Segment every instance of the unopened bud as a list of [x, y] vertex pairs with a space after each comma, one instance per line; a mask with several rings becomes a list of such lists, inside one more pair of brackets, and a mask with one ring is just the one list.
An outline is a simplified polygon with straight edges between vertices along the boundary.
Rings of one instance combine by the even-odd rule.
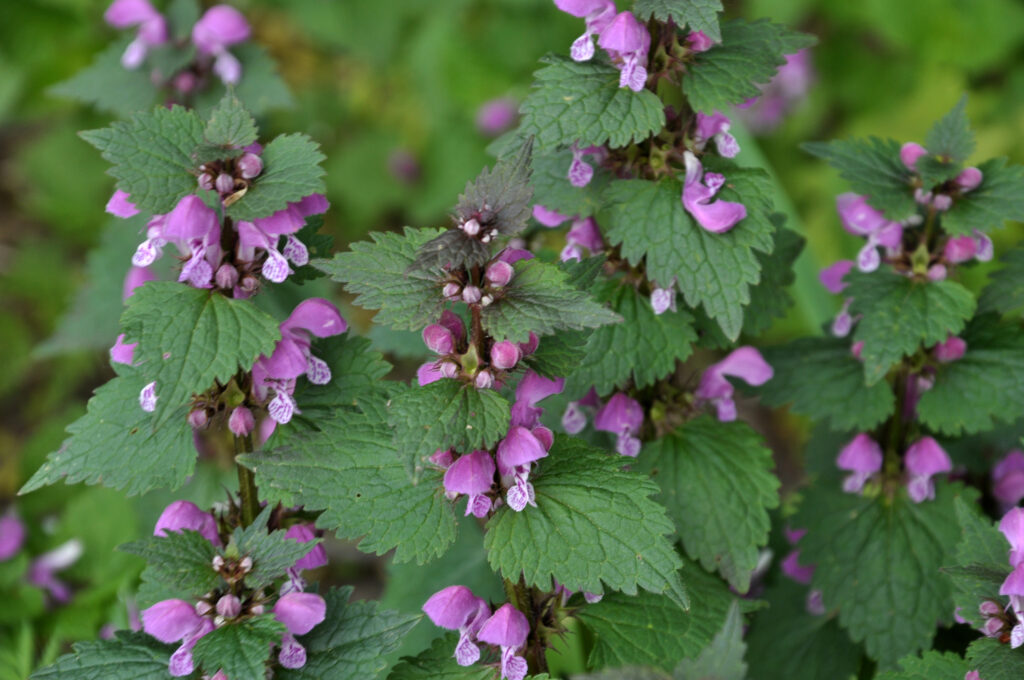
[[208, 602], [204, 600], [201, 600], [196, 603], [195, 608], [196, 613], [201, 616], [204, 616], [213, 610], [213, 606]]
[[260, 157], [251, 153], [246, 153], [237, 159], [236, 166], [242, 178], [251, 179], [259, 175], [262, 171], [263, 167], [263, 163]]
[[481, 306], [486, 307], [493, 303], [494, 298], [491, 294], [487, 294], [482, 297], [480, 302]]
[[983, 179], [983, 174], [977, 167], [966, 167], [953, 181], [960, 187], [962, 191], [969, 191], [978, 187], [981, 183]]
[[499, 288], [508, 284], [514, 274], [514, 270], [512, 266], [506, 262], [499, 260], [488, 266], [485, 275], [486, 280], [492, 285]]
[[506, 340], [493, 345], [490, 352], [492, 366], [502, 370], [513, 369], [521, 357], [521, 352], [519, 348], [516, 344]]
[[265, 606], [261, 604], [259, 605], [255, 605], [250, 607], [250, 611], [254, 616], [258, 616], [263, 614], [265, 610]]
[[191, 71], [183, 71], [174, 77], [173, 82], [174, 88], [183, 94], [187, 94], [196, 88], [197, 80], [196, 76]]
[[258, 288], [259, 282], [257, 278], [250, 275], [248, 275], [242, 278], [240, 286], [243, 291], [247, 293], [252, 293]]
[[247, 573], [252, 570], [253, 563], [252, 558], [246, 555], [239, 563], [240, 571], [243, 573]]
[[192, 428], [197, 430], [202, 428], [207, 424], [208, 418], [205, 408], [199, 408], [190, 412], [188, 416], [188, 423]]
[[950, 196], [943, 194], [939, 194], [934, 196], [932, 201], [932, 205], [937, 211], [944, 212], [949, 210], [952, 206], [953, 201]]
[[539, 338], [535, 333], [531, 331], [527, 341], [523, 343], [519, 343], [518, 346], [521, 351], [523, 356], [526, 356], [534, 353], [537, 349], [539, 345]]
[[444, 297], [450, 300], [455, 300], [459, 298], [461, 294], [461, 288], [458, 283], [449, 282], [443, 288], [442, 293]]
[[229, 619], [237, 617], [241, 611], [241, 603], [238, 597], [232, 594], [226, 594], [219, 599], [216, 605], [216, 610], [219, 615]]
[[215, 555], [212, 561], [212, 566], [214, 570], [219, 571], [223, 569], [224, 565], [224, 561], [223, 557], [219, 555]]
[[450, 330], [444, 326], [437, 324], [431, 324], [424, 329], [422, 335], [425, 343], [430, 350], [438, 354], [448, 354], [454, 349], [454, 338]]
[[255, 424], [253, 415], [250, 409], [244, 406], [238, 406], [232, 412], [229, 418], [228, 425], [231, 432], [237, 437], [244, 437], [248, 435], [253, 431]]
[[440, 362], [439, 370], [444, 378], [454, 378], [458, 373], [458, 365], [451, 361]]
[[476, 375], [474, 383], [477, 389], [487, 389], [493, 386], [493, 377], [489, 371], [483, 370]]
[[475, 219], [470, 219], [462, 224], [461, 228], [467, 235], [472, 236], [477, 235], [480, 231], [480, 226], [479, 222]]
[[1003, 611], [1002, 606], [991, 600], [984, 600], [979, 607], [979, 612], [986, 617], [999, 616]]
[[203, 172], [198, 178], [198, 185], [200, 189], [209, 191], [214, 189], [214, 184], [212, 176], [208, 173]]
[[945, 266], [941, 264], [934, 264], [927, 271], [927, 278], [931, 281], [939, 281], [944, 280], [947, 276], [947, 270]]
[[225, 263], [218, 268], [215, 275], [215, 281], [218, 288], [230, 290], [234, 288], [238, 281], [239, 277], [237, 269], [231, 264]]
[[993, 617], [986, 620], [982, 627], [982, 632], [989, 637], [998, 637], [1001, 633], [1004, 625], [1001, 619]]
[[234, 178], [226, 173], [220, 173], [215, 181], [215, 187], [218, 192], [222, 194], [226, 194], [231, 193], [234, 189]]
[[465, 286], [462, 291], [462, 297], [463, 301], [469, 304], [473, 304], [479, 302], [482, 296], [481, 291], [478, 287], [471, 285]]

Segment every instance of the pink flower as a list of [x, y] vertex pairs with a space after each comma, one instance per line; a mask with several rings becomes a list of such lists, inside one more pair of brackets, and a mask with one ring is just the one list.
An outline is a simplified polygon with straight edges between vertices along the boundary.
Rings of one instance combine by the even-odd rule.
[[622, 393], [616, 393], [609, 400], [596, 414], [594, 420], [595, 429], [612, 433], [617, 436], [616, 445], [616, 452], [629, 457], [635, 457], [639, 454], [641, 447], [641, 441], [635, 436], [643, 424], [644, 416], [643, 409], [637, 401]]
[[24, 542], [26, 535], [25, 526], [15, 513], [13, 509], [9, 509], [3, 516], [0, 516], [0, 562], [8, 560], [19, 552]]
[[736, 420], [736, 407], [733, 398], [734, 388], [725, 376], [737, 377], [754, 386], [762, 385], [773, 377], [773, 370], [754, 347], [745, 346], [736, 349], [719, 362], [708, 367], [705, 371], [695, 395], [699, 399], [715, 404], [719, 420], [724, 422]]
[[967, 344], [963, 339], [953, 335], [949, 335], [945, 341], [936, 344], [933, 349], [933, 353], [937, 361], [944, 363], [948, 363], [956, 361], [963, 357], [967, 348]]
[[1017, 505], [1024, 497], [1024, 452], [1017, 450], [1012, 450], [992, 469], [993, 494], [998, 502], [1006, 509]]
[[928, 499], [934, 499], [935, 491], [931, 477], [939, 473], [952, 471], [952, 463], [948, 455], [932, 437], [923, 437], [910, 446], [904, 457], [904, 463], [909, 476], [907, 488], [910, 497], [916, 504]]
[[450, 630], [457, 630], [460, 634], [454, 655], [459, 665], [470, 666], [480, 658], [480, 651], [475, 641], [478, 632], [491, 613], [486, 601], [472, 594], [469, 588], [459, 585], [454, 585], [437, 592], [428, 599], [422, 609], [436, 626]]
[[238, 83], [241, 77], [241, 63], [227, 51], [227, 47], [248, 40], [250, 33], [250, 27], [244, 16], [236, 9], [227, 5], [215, 5], [206, 11], [193, 27], [192, 40], [200, 54], [215, 56], [213, 70], [225, 84], [233, 85]]
[[506, 436], [498, 445], [496, 453], [497, 468], [503, 483], [507, 488], [506, 501], [511, 509], [519, 513], [528, 505], [536, 506], [534, 488], [528, 480], [532, 462], [547, 456], [550, 441], [543, 432], [546, 428], [536, 427], [531, 430], [521, 426], [512, 426]]
[[191, 675], [195, 670], [192, 650], [199, 639], [213, 630], [214, 626], [212, 621], [199, 615], [191, 603], [178, 599], [171, 599], [156, 603], [142, 612], [143, 630], [148, 634], [165, 643], [182, 642], [169, 660], [169, 674], [176, 677]]
[[444, 477], [444, 486], [447, 493], [456, 496], [463, 494], [468, 496], [465, 516], [471, 514], [479, 518], [486, 517], [492, 506], [491, 498], [487, 494], [494, 484], [495, 464], [489, 452], [482, 450], [478, 450], [462, 456], [447, 468]]
[[557, 227], [572, 217], [565, 215], [539, 204], [534, 204], [532, 211], [533, 216], [541, 225], [552, 228]]
[[927, 150], [922, 146], [913, 142], [908, 142], [901, 147], [900, 154], [901, 161], [908, 170], [916, 173], [916, 163], [922, 157], [928, 154]]
[[704, 174], [702, 165], [695, 155], [688, 151], [684, 154], [686, 170], [682, 199], [684, 207], [703, 228], [713, 233], [722, 233], [728, 231], [747, 215], [745, 206], [741, 203], [718, 200], [711, 200], [725, 183], [725, 177], [716, 173]]
[[850, 260], [839, 260], [832, 265], [822, 270], [819, 275], [819, 279], [822, 284], [830, 293], [837, 294], [841, 293], [848, 284], [842, 280], [853, 268], [854, 262]]
[[618, 14], [606, 28], [601, 32], [598, 45], [609, 53], [613, 62], [620, 71], [620, 88], [628, 87], [635, 92], [643, 91], [647, 78], [646, 65], [651, 39], [646, 27], [627, 10]]
[[295, 635], [304, 635], [324, 620], [326, 615], [326, 603], [320, 595], [314, 593], [290, 592], [280, 597], [274, 606], [273, 611], [276, 619], [285, 625], [287, 630], [283, 635], [278, 660], [284, 668], [293, 669], [301, 668], [306, 662], [306, 649], [295, 639]]
[[543, 412], [542, 408], [535, 405], [547, 397], [563, 392], [565, 378], [549, 379], [539, 375], [532, 371], [527, 371], [517, 386], [515, 394], [516, 399], [511, 409], [511, 424], [531, 428], [536, 427]]
[[719, 154], [725, 157], [733, 158], [741, 151], [737, 141], [729, 132], [731, 125], [730, 119], [719, 111], [715, 111], [711, 116], [700, 112], [696, 113], [696, 132], [694, 140], [697, 150], [703, 150], [709, 141], [714, 140]]
[[595, 51], [592, 36], [597, 35], [604, 31], [614, 18], [616, 9], [613, 0], [555, 0], [555, 5], [561, 10], [574, 16], [585, 19], [586, 31], [572, 43], [570, 53], [573, 60], [579, 62], [591, 60]]
[[184, 530], [191, 530], [197, 532], [216, 546], [220, 546], [221, 544], [216, 520], [212, 514], [203, 511], [193, 503], [185, 500], [177, 500], [167, 506], [158, 519], [154, 528], [154, 536], [161, 537], [166, 536], [168, 532], [180, 532]]
[[560, 261], [581, 260], [583, 255], [583, 249], [596, 253], [603, 251], [605, 246], [596, 221], [592, 216], [587, 218], [574, 220], [566, 236], [567, 244], [560, 254]]
[[518, 117], [518, 101], [510, 97], [503, 97], [485, 102], [478, 111], [476, 117], [476, 127], [483, 134], [490, 137], [496, 137], [514, 126]]
[[709, 37], [701, 31], [695, 31], [688, 34], [686, 41], [689, 48], [692, 52], [698, 53], [706, 51], [714, 47], [716, 43]]
[[871, 476], [881, 470], [883, 459], [883, 454], [880, 446], [865, 433], [860, 433], [842, 449], [837, 459], [837, 466], [841, 469], [853, 472], [843, 481], [843, 490], [848, 493], [859, 493]]
[[525, 645], [529, 632], [529, 623], [524, 614], [507, 602], [499, 608], [481, 627], [477, 634], [478, 640], [501, 647], [501, 678], [508, 680], [524, 680], [528, 669], [526, 660], [516, 653]]
[[837, 209], [843, 226], [849, 233], [867, 238], [867, 242], [858, 254], [857, 263], [859, 271], [868, 272], [876, 270], [882, 262], [876, 248], [880, 246], [893, 249], [898, 248], [902, 241], [902, 227], [899, 223], [887, 220], [882, 213], [868, 204], [866, 197], [851, 193], [844, 193], [837, 197]]
[[168, 37], [166, 21], [147, 0], [115, 0], [104, 13], [104, 20], [113, 27], [122, 29], [138, 26], [137, 36], [127, 47], [121, 59], [122, 65], [127, 69], [135, 69], [142, 64], [150, 47], [161, 45], [167, 41]]

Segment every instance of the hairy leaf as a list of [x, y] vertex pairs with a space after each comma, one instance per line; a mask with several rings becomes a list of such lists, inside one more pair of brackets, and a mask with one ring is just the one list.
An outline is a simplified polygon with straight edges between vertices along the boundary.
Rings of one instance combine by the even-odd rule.
[[38, 670], [29, 677], [33, 680], [165, 680], [168, 676], [168, 663], [176, 645], [165, 645], [145, 633], [120, 631], [114, 639], [78, 642], [74, 644], [73, 653], [62, 656], [52, 665]]
[[242, 198], [227, 208], [227, 215], [236, 220], [250, 221], [257, 218], [266, 217], [309, 195], [326, 191], [322, 177], [325, 172], [320, 164], [326, 157], [319, 151], [319, 145], [303, 133], [279, 136], [266, 145], [261, 155], [263, 170], [259, 176], [252, 180], [247, 192]]
[[533, 189], [530, 182], [533, 139], [527, 138], [515, 155], [501, 159], [491, 168], [485, 168], [474, 181], [467, 183], [455, 209], [463, 221], [481, 216], [481, 223], [505, 235], [515, 235], [526, 227], [531, 214]]
[[870, 137], [865, 140], [837, 140], [829, 142], [806, 143], [801, 146], [804, 150], [829, 162], [851, 186], [855, 192], [866, 196], [869, 204], [883, 212], [889, 219], [900, 220], [916, 213], [917, 208], [909, 182], [911, 173], [900, 161], [900, 144], [894, 140]]
[[960, 616], [979, 630], [984, 621], [978, 609], [983, 600], [990, 599], [1006, 606], [1007, 600], [998, 594], [1003, 582], [1012, 570], [1008, 560], [1009, 545], [1005, 538], [991, 521], [962, 499], [957, 499], [955, 506], [960, 532], [960, 539], [956, 547], [955, 556], [949, 561], [953, 566], [944, 566], [943, 570], [949, 577], [953, 587], [955, 600]]
[[146, 560], [147, 566], [142, 576], [143, 581], [155, 584], [184, 598], [195, 597], [212, 590], [222, 583], [221, 577], [212, 567], [212, 559], [218, 552], [211, 542], [196, 531], [184, 530], [166, 532], [166, 537], [151, 536], [119, 546], [119, 550], [139, 556]]
[[255, 121], [236, 96], [228, 94], [221, 101], [212, 113], [206, 126], [204, 135], [207, 142], [214, 145], [225, 147], [245, 147], [257, 140], [257, 129]]
[[683, 659], [673, 673], [674, 680], [744, 680], [747, 672], [747, 665], [744, 660], [746, 645], [743, 640], [744, 623], [737, 603], [733, 603], [725, 620], [725, 624], [706, 649], [694, 660]]
[[979, 311], [986, 312], [998, 312], [1004, 314], [1014, 313], [1019, 316], [1024, 309], [1024, 247], [1017, 247], [1005, 253], [1001, 259], [1003, 267], [990, 274], [991, 282], [983, 289], [978, 302]]
[[454, 650], [459, 637], [453, 633], [437, 639], [430, 647], [414, 657], [405, 657], [391, 671], [387, 676], [388, 680], [494, 680], [496, 670], [481, 663], [468, 666], [461, 666], [456, 663], [454, 656]]
[[534, 154], [532, 181], [534, 189], [534, 202], [569, 217], [588, 217], [596, 214], [601, 210], [603, 203], [602, 193], [611, 179], [611, 174], [600, 168], [595, 168], [594, 176], [585, 187], [575, 187], [568, 181], [568, 173], [572, 160], [572, 150], [564, 149]]
[[721, 0], [637, 0], [633, 10], [638, 19], [645, 20], [653, 16], [660, 21], [665, 22], [671, 19], [680, 28], [685, 27], [689, 32], [700, 31], [716, 42], [723, 40], [718, 18], [718, 14], [723, 11]]
[[1002, 227], [1006, 221], [1024, 221], [1024, 165], [1008, 165], [1005, 157], [986, 161], [978, 166], [983, 175], [982, 183], [976, 188], [957, 199], [951, 209], [942, 215], [941, 222], [944, 230], [952, 234], [970, 234], [975, 230], [988, 231]]
[[926, 651], [919, 657], [915, 656], [908, 656], [899, 660], [900, 671], [891, 671], [883, 673], [877, 676], [878, 680], [963, 680], [966, 674], [971, 668], [965, 659], [956, 654], [948, 652]]
[[993, 638], [982, 637], [971, 643], [967, 651], [967, 667], [973, 670], [977, 670], [982, 680], [1017, 680], [1024, 675], [1024, 654]]
[[279, 645], [286, 627], [269, 614], [229, 624], [216, 628], [199, 639], [192, 651], [197, 667], [201, 667], [206, 675], [212, 675], [221, 669], [228, 678], [252, 678], [257, 679], [265, 676], [265, 664], [271, 653], [271, 646], [275, 644]]
[[122, 117], [151, 108], [155, 102], [156, 93], [145, 69], [129, 70], [122, 67], [121, 58], [131, 39], [126, 37], [112, 43], [96, 56], [93, 62], [70, 78], [53, 86], [49, 91], [53, 95], [71, 98], [94, 105], [102, 111]]

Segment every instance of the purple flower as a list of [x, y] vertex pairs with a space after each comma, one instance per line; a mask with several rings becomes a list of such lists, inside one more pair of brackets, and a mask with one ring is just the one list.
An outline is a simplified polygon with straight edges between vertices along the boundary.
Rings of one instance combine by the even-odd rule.
[[129, 201], [130, 195], [124, 191], [117, 189], [106, 204], [105, 211], [115, 216], [127, 219], [140, 213], [134, 204]]
[[976, 250], [975, 259], [981, 262], [988, 262], [994, 257], [994, 247], [990, 237], [979, 230], [975, 229], [973, 233], [977, 246]]
[[803, 585], [807, 585], [811, 582], [815, 569], [815, 565], [805, 566], [799, 564], [799, 550], [792, 550], [782, 562], [780, 566], [783, 573], [792, 580]]
[[983, 180], [983, 174], [977, 167], [967, 167], [954, 179], [954, 183], [958, 185], [962, 192], [968, 192], [978, 187]]
[[490, 264], [485, 271], [485, 279], [488, 284], [495, 288], [501, 288], [505, 286], [510, 282], [514, 275], [514, 270], [511, 264], [501, 260], [497, 260]]
[[449, 354], [453, 351], [455, 343], [454, 337], [451, 331], [443, 325], [437, 324], [429, 324], [422, 332], [423, 340], [426, 345], [432, 352], [443, 355]]
[[169, 660], [169, 674], [175, 677], [187, 676], [194, 672], [194, 662], [191, 651], [199, 639], [214, 629], [212, 621], [199, 615], [194, 607], [186, 601], [178, 599], [172, 599], [159, 602], [142, 611], [143, 631], [164, 643], [182, 642]]
[[506, 501], [515, 512], [522, 511], [528, 504], [536, 507], [534, 488], [528, 480], [532, 462], [548, 455], [547, 448], [532, 430], [522, 426], [512, 426], [504, 439], [498, 444], [496, 455], [497, 466], [503, 483], [507, 488]]
[[566, 236], [567, 245], [560, 254], [560, 261], [582, 260], [582, 248], [594, 253], [603, 251], [605, 246], [596, 220], [592, 217], [574, 220]]
[[[237, 229], [239, 234], [237, 256], [240, 261], [249, 262], [257, 258], [259, 249], [265, 251], [266, 257], [261, 270], [262, 275], [271, 282], [280, 283], [284, 281], [291, 271], [288, 264], [288, 260], [301, 267], [309, 262], [308, 248], [293, 235], [305, 225], [305, 217], [325, 212], [330, 205], [321, 194], [313, 194], [267, 217], [257, 219], [251, 222], [243, 221], [238, 222]], [[278, 246], [281, 235], [286, 237], [284, 248], [279, 251]]]
[[729, 133], [731, 122], [729, 118], [719, 111], [715, 111], [711, 116], [698, 112], [696, 116], [696, 132], [694, 140], [697, 149], [703, 151], [709, 141], [714, 140], [719, 154], [725, 157], [732, 158], [736, 156], [740, 150], [737, 140]]
[[20, 551], [26, 536], [25, 526], [12, 509], [10, 509], [2, 516], [0, 516], [0, 562], [8, 560]]
[[949, 472], [952, 468], [952, 463], [948, 455], [932, 437], [923, 437], [910, 446], [904, 457], [904, 463], [909, 476], [907, 488], [910, 497], [916, 504], [928, 499], [934, 499], [935, 491], [931, 477], [942, 472]]
[[293, 669], [301, 668], [306, 662], [306, 649], [295, 639], [295, 635], [303, 635], [309, 632], [326, 618], [326, 603], [320, 595], [313, 593], [291, 592], [281, 596], [275, 604], [273, 610], [276, 619], [285, 625], [287, 631], [283, 634], [281, 647], [278, 657], [279, 662], [284, 668]]
[[571, 148], [572, 154], [572, 159], [567, 175], [570, 182], [573, 186], [581, 188], [587, 186], [593, 177], [594, 171], [593, 167], [583, 160], [583, 156], [587, 154], [587, 150], [582, 150], [574, 143]]
[[454, 585], [437, 592], [421, 607], [434, 624], [445, 629], [459, 631], [460, 635], [454, 654], [458, 664], [462, 666], [470, 666], [480, 658], [480, 651], [475, 641], [478, 632], [491, 613], [486, 601], [472, 594], [469, 588], [459, 585]]
[[516, 399], [511, 408], [511, 425], [533, 428], [539, 424], [539, 419], [543, 412], [542, 408], [535, 406], [538, 402], [552, 395], [561, 393], [564, 388], [565, 378], [549, 379], [541, 376], [532, 371], [527, 371], [517, 386], [515, 394]]
[[491, 617], [484, 622], [477, 635], [478, 639], [501, 648], [501, 678], [509, 680], [524, 680], [528, 669], [526, 660], [516, 653], [525, 645], [529, 632], [529, 623], [524, 614], [508, 602], [499, 608]]
[[241, 63], [227, 51], [227, 47], [248, 40], [250, 33], [250, 27], [244, 16], [236, 9], [227, 5], [215, 5], [206, 11], [193, 27], [192, 40], [200, 54], [215, 57], [213, 70], [224, 83], [230, 85], [237, 84], [241, 77]]
[[869, 478], [881, 469], [883, 461], [883, 454], [880, 446], [865, 433], [860, 433], [842, 449], [837, 459], [837, 465], [840, 469], [852, 472], [843, 482], [843, 490], [848, 493], [860, 493]]
[[122, 56], [121, 63], [127, 69], [135, 69], [142, 64], [150, 47], [160, 45], [167, 41], [168, 34], [166, 21], [147, 0], [115, 0], [104, 13], [104, 20], [113, 27], [122, 29], [138, 26], [137, 36], [128, 46]]
[[786, 56], [786, 63], [778, 69], [776, 74], [767, 85], [762, 87], [761, 95], [738, 106], [738, 113], [752, 131], [759, 134], [768, 132], [778, 126], [786, 114], [804, 99], [814, 79], [814, 72], [808, 50], [802, 50]]
[[598, 45], [608, 52], [613, 62], [620, 71], [620, 88], [628, 87], [635, 92], [643, 91], [647, 78], [646, 65], [651, 39], [646, 27], [627, 10], [618, 14], [600, 33]]
[[156, 394], [156, 383], [153, 381], [144, 386], [140, 392], [139, 398], [140, 408], [145, 412], [155, 412], [158, 397]]
[[616, 393], [609, 400], [596, 414], [594, 420], [595, 429], [612, 433], [617, 435], [616, 451], [622, 455], [636, 457], [639, 453], [641, 446], [641, 442], [635, 435], [643, 424], [644, 416], [643, 410], [639, 403], [624, 393]]
[[999, 591], [1000, 595], [1009, 596], [1011, 607], [1018, 621], [1011, 631], [1011, 647], [1015, 649], [1024, 643], [1024, 563], [1019, 563], [1003, 582]]
[[737, 377], [754, 386], [762, 385], [773, 377], [773, 370], [754, 347], [745, 346], [736, 349], [719, 362], [708, 367], [705, 371], [695, 395], [698, 399], [711, 402], [715, 405], [719, 420], [724, 422], [736, 420], [736, 407], [733, 398], [734, 388], [725, 376]]
[[688, 34], [686, 41], [689, 48], [692, 52], [698, 53], [706, 51], [714, 47], [716, 43], [709, 37], [701, 31], [695, 31]]
[[[328, 561], [325, 549], [323, 545], [318, 543], [304, 556], [296, 562], [295, 567], [304, 570], [315, 569], [326, 565]], [[314, 525], [306, 523], [301, 523], [290, 526], [285, 533], [285, 538], [295, 540], [301, 543], [307, 543], [316, 540], [316, 535], [314, 531]]]
[[229, 430], [237, 437], [244, 437], [249, 435], [255, 427], [255, 419], [251, 410], [247, 407], [242, 405], [237, 407], [232, 411], [228, 421]]
[[485, 102], [478, 111], [476, 117], [476, 127], [483, 134], [490, 137], [496, 137], [515, 125], [519, 107], [517, 100], [510, 97], [503, 97]]
[[849, 285], [842, 280], [854, 266], [854, 262], [850, 260], [839, 260], [832, 265], [822, 270], [819, 275], [819, 279], [822, 284], [830, 293], [839, 294]]
[[944, 363], [948, 363], [956, 361], [963, 357], [967, 348], [966, 342], [962, 339], [953, 335], [949, 335], [945, 341], [936, 344], [933, 349], [933, 353], [937, 361]]
[[519, 347], [515, 343], [506, 340], [495, 344], [491, 347], [490, 354], [491, 364], [496, 368], [500, 370], [508, 370], [513, 369], [522, 357], [522, 353]]
[[551, 228], [557, 227], [571, 218], [556, 211], [539, 204], [535, 204], [532, 211], [533, 217], [543, 226]]
[[311, 354], [311, 336], [323, 338], [341, 334], [347, 330], [347, 324], [333, 304], [323, 298], [310, 298], [300, 303], [280, 326], [282, 337], [271, 356], [261, 356], [254, 365], [252, 373], [254, 395], [261, 400], [267, 398], [272, 391], [275, 395], [268, 405], [268, 411], [272, 419], [280, 424], [286, 424], [298, 409], [292, 397], [297, 377], [304, 374], [311, 383], [321, 385], [329, 383], [331, 379], [330, 369], [324, 361]]
[[599, 396], [592, 387], [583, 398], [577, 401], [570, 402], [567, 406], [562, 417], [562, 426], [568, 434], [576, 434], [583, 430], [587, 423], [587, 412], [601, 408], [601, 402]]
[[903, 145], [900, 150], [900, 158], [905, 167], [912, 172], [916, 172], [916, 164], [919, 159], [928, 154], [927, 150], [922, 146], [913, 142], [908, 142]]
[[682, 199], [684, 207], [703, 228], [714, 233], [726, 232], [747, 215], [745, 206], [740, 203], [719, 200], [711, 201], [725, 182], [725, 177], [717, 173], [704, 174], [702, 165], [695, 155], [688, 151], [684, 154], [686, 170]]
[[148, 282], [158, 279], [149, 268], [132, 266], [126, 275], [123, 285], [122, 292], [123, 300], [129, 299], [136, 289]]
[[76, 538], [67, 541], [56, 548], [35, 558], [30, 565], [27, 574], [27, 580], [32, 584], [47, 590], [55, 602], [66, 603], [71, 599], [71, 589], [67, 584], [56, 578], [56, 573], [70, 566], [80, 558], [83, 552], [83, 543]]
[[837, 197], [837, 210], [843, 226], [849, 233], [867, 238], [867, 242], [858, 254], [857, 263], [859, 271], [868, 272], [876, 270], [881, 262], [877, 249], [879, 245], [892, 249], [898, 248], [902, 240], [902, 227], [899, 223], [887, 220], [883, 214], [869, 205], [865, 197], [852, 193], [844, 193]]
[[473, 514], [477, 518], [486, 517], [492, 506], [491, 498], [487, 496], [493, 485], [496, 466], [489, 452], [482, 450], [477, 450], [462, 456], [447, 468], [444, 477], [444, 486], [447, 493], [454, 497], [465, 493], [468, 497], [465, 515]]
[[1003, 506], [1004, 510], [1017, 505], [1024, 497], [1024, 452], [1017, 450], [1012, 450], [992, 469], [993, 494], [997, 501]]
[[588, 61], [593, 57], [595, 49], [591, 37], [604, 31], [614, 18], [616, 9], [613, 0], [555, 0], [555, 5], [561, 10], [574, 16], [585, 19], [586, 30], [583, 35], [578, 38], [573, 42], [570, 52], [572, 59], [577, 62]]
[[220, 546], [221, 544], [216, 520], [212, 514], [203, 511], [193, 503], [185, 500], [177, 500], [167, 506], [157, 521], [154, 530], [154, 536], [161, 537], [166, 536], [168, 531], [179, 532], [186, 530], [196, 531], [216, 546]]
[[125, 343], [126, 335], [122, 333], [118, 335], [113, 346], [109, 350], [110, 360], [115, 363], [120, 363], [128, 365], [132, 364], [134, 355], [134, 351], [139, 343]]
[[1012, 508], [1001, 520], [998, 528], [1010, 544], [1009, 563], [1015, 568], [1024, 565], [1024, 508]]
[[660, 315], [669, 310], [674, 312], [677, 311], [676, 301], [675, 278], [667, 288], [654, 287], [651, 293], [650, 300], [653, 310], [656, 315]]
[[952, 237], [947, 240], [943, 250], [943, 256], [945, 260], [951, 263], [956, 264], [968, 261], [974, 258], [978, 250], [978, 243], [976, 239], [971, 236], [963, 235], [962, 236]]

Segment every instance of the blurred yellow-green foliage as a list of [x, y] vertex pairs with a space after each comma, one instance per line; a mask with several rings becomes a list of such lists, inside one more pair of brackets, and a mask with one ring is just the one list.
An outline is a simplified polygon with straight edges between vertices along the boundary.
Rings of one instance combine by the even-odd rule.
[[[480, 104], [497, 97], [524, 98], [540, 55], [565, 51], [581, 30], [580, 21], [556, 11], [551, 0], [246, 0], [234, 3], [253, 20], [256, 40], [269, 47], [294, 95], [295, 106], [262, 120], [264, 135], [305, 130], [324, 146], [330, 209], [326, 226], [339, 249], [373, 229], [442, 224], [460, 189], [488, 162], [487, 139], [473, 122]], [[88, 284], [85, 254], [99, 242], [107, 219], [102, 210], [114, 184], [98, 154], [75, 136], [77, 130], [104, 125], [107, 117], [48, 93], [48, 88], [84, 67], [116, 34], [101, 22], [106, 3], [93, 0], [8, 0], [0, 3], [0, 414], [0, 510], [62, 436], [63, 426], [83, 411], [86, 398], [110, 373], [103, 350], [69, 353], [37, 347], [52, 334], [78, 288]], [[1016, 0], [727, 0], [728, 15], [773, 18], [817, 35], [820, 41], [812, 56], [817, 80], [806, 101], [771, 135], [746, 139], [745, 163], [768, 162], [784, 191], [778, 199], [809, 243], [799, 265], [794, 314], [771, 332], [773, 341], [814, 330], [834, 312], [834, 303], [817, 284], [817, 269], [855, 251], [856, 241], [838, 228], [833, 197], [846, 189], [837, 175], [799, 149], [800, 142], [869, 133], [922, 142], [926, 129], [965, 92], [978, 140], [977, 158], [1003, 154], [1024, 161], [1024, 4]], [[41, 656], [51, 659], [64, 640], [92, 636], [101, 624], [124, 616], [87, 605], [107, 601], [133, 578], [139, 566], [125, 555], [111, 556], [111, 547], [150, 526], [165, 497], [130, 502], [107, 490], [58, 487], [27, 497], [18, 503], [35, 528], [32, 545], [41, 552], [69, 536], [86, 536], [88, 556], [70, 576], [79, 584], [111, 569], [121, 577], [85, 593], [79, 616], [47, 624], [50, 643]], [[17, 677], [36, 654], [0, 658], [0, 677]], [[98, 530], [84, 519], [98, 514], [119, 519]], [[1020, 238], [1019, 230], [997, 234], [997, 249]], [[392, 168], [399, 161], [419, 168], [402, 179]], [[22, 627], [0, 649], [26, 644]], [[971, 280], [980, 284], [985, 272], [976, 269]]]

